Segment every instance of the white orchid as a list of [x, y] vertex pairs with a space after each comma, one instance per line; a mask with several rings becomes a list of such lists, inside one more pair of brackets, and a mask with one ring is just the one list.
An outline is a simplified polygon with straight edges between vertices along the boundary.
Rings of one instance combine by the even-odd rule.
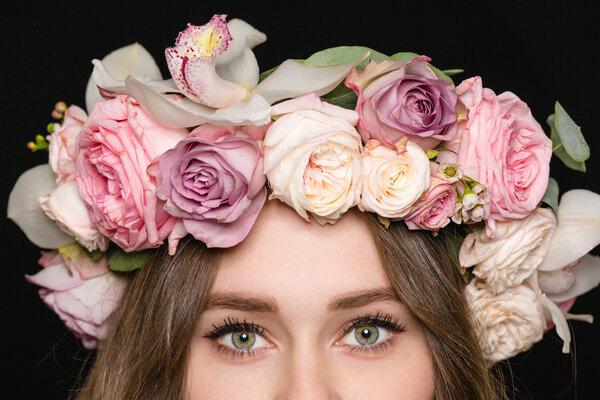
[[[266, 40], [266, 35], [242, 20], [234, 19], [225, 24], [225, 15], [215, 15], [208, 24], [201, 26], [190, 26], [178, 36], [175, 46], [166, 50], [167, 63], [174, 79], [161, 80], [153, 59], [140, 45], [131, 45], [110, 54], [102, 61], [95, 59], [92, 79], [103, 95], [128, 94], [136, 98], [140, 105], [160, 123], [169, 127], [191, 127], [207, 122], [224, 125], [263, 125], [270, 122], [271, 104], [282, 99], [293, 98], [309, 93], [323, 95], [334, 89], [345, 77], [352, 67], [365, 57], [358, 58], [355, 63], [324, 67], [317, 67], [290, 59], [286, 60], [272, 73], [259, 84], [259, 66], [251, 49]], [[94, 99], [98, 90], [92, 86], [88, 86], [87, 99]], [[87, 103], [88, 111], [92, 105], [91, 100]]]
[[75, 238], [63, 232], [44, 212], [40, 206], [39, 197], [52, 193], [56, 188], [56, 178], [49, 164], [42, 164], [25, 171], [17, 180], [9, 196], [7, 211], [7, 216], [18, 225], [30, 241], [40, 248], [49, 249], [58, 248], [74, 242]]
[[[600, 284], [600, 257], [585, 255], [600, 243], [600, 195], [584, 189], [576, 189], [564, 193], [559, 204], [557, 216], [558, 222], [557, 226], [544, 259], [538, 268], [541, 287], [552, 286], [556, 288], [562, 287], [565, 279], [574, 280], [566, 289], [557, 293], [548, 293], [548, 298], [556, 302], [564, 301], [587, 292]], [[577, 262], [580, 258], [582, 262], [571, 270], [562, 270]]]

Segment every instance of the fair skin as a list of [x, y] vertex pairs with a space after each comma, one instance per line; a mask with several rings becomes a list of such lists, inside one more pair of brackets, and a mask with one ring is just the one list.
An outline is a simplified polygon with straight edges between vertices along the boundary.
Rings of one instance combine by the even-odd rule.
[[267, 202], [249, 236], [239, 245], [224, 252], [209, 299], [208, 306], [199, 319], [191, 342], [184, 386], [187, 400], [237, 399], [292, 400], [433, 399], [434, 387], [434, 372], [431, 351], [420, 325], [402, 303], [394, 296], [379, 259], [375, 244], [365, 222], [352, 210], [334, 225], [321, 226], [314, 222], [306, 223], [290, 208], [276, 201]]

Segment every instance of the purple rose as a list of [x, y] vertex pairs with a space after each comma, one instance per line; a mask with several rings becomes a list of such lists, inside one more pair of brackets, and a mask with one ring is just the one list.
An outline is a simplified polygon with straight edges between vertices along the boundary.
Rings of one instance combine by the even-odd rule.
[[165, 153], [149, 167], [148, 172], [157, 178], [157, 197], [165, 201], [164, 209], [170, 214], [180, 219], [169, 236], [169, 253], [174, 254], [179, 240], [189, 233], [209, 247], [231, 247], [242, 241], [249, 232], [263, 206], [267, 194], [266, 179], [263, 169], [263, 153], [258, 141], [251, 138], [240, 128], [217, 126], [206, 124], [195, 129], [186, 139], [182, 140], [172, 149]]
[[359, 94], [356, 109], [360, 116], [358, 129], [365, 143], [370, 139], [376, 139], [391, 147], [405, 135], [426, 150], [434, 147], [441, 142], [453, 138], [457, 131], [457, 120], [455, 110], [457, 98], [453, 83], [438, 78], [428, 65], [426, 57], [418, 57], [408, 64], [394, 61], [370, 62], [362, 72], [355, 68], [347, 77], [345, 84]]

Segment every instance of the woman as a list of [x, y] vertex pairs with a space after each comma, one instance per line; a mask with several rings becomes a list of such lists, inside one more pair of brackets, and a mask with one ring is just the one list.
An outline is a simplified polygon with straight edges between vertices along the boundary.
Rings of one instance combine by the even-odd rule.
[[[393, 241], [395, 244], [396, 240], [392, 240], [395, 234], [398, 237], [402, 237], [401, 243], [404, 245], [409, 245], [404, 242], [421, 241], [423, 236], [424, 238], [425, 244], [419, 242], [413, 246], [422, 249], [424, 246], [427, 250], [431, 246], [435, 247], [426, 251], [432, 256], [423, 255], [426, 258], [443, 258], [443, 260], [438, 260], [434, 263], [415, 263], [415, 268], [420, 270], [423, 268], [433, 268], [434, 270], [432, 276], [438, 276], [441, 278], [432, 282], [421, 282], [423, 277], [415, 271], [405, 269], [407, 264], [411, 267], [412, 263], [398, 263], [394, 260], [405, 258], [396, 254], [386, 256], [386, 253], [388, 246], [384, 250], [380, 244], [379, 247], [380, 252], [371, 253], [370, 259], [376, 259], [381, 258], [381, 265], [377, 265], [377, 271], [373, 271], [371, 275], [381, 276], [381, 271], [385, 271], [385, 278], [389, 284], [393, 289], [396, 296], [407, 309], [412, 313], [410, 317], [422, 324], [422, 329], [427, 340], [428, 349], [431, 355], [431, 364], [429, 364], [429, 372], [433, 371], [433, 389], [438, 396], [442, 396], [449, 391], [456, 393], [464, 393], [459, 390], [474, 390], [479, 392], [463, 394], [465, 395], [462, 397], [470, 398], [478, 396], [485, 398], [493, 398], [494, 395], [490, 394], [494, 390], [489, 388], [494, 386], [493, 384], [489, 384], [489, 378], [486, 377], [486, 372], [482, 370], [481, 365], [486, 363], [478, 358], [481, 358], [480, 353], [477, 348], [481, 346], [479, 343], [480, 335], [473, 333], [473, 327], [468, 327], [465, 325], [464, 300], [462, 297], [457, 297], [457, 293], [462, 292], [462, 283], [453, 281], [458, 280], [458, 276], [454, 267], [449, 266], [447, 256], [440, 256], [440, 254], [445, 254], [439, 243], [437, 244], [429, 244], [429, 240], [439, 240], [437, 239], [432, 239], [430, 232], [415, 232], [413, 231], [409, 233], [405, 232], [403, 223], [398, 223], [392, 224], [389, 230], [384, 230], [379, 222], [374, 215], [366, 214], [359, 214], [354, 211], [350, 212], [347, 216], [348, 219], [353, 220], [359, 219], [367, 220], [367, 223], [374, 233], [373, 237], [376, 243], [385, 242], [381, 237], [388, 236], [387, 242]], [[129, 392], [125, 392], [133, 387], [137, 387], [139, 383], [149, 380], [152, 382], [139, 386], [146, 389], [150, 387], [150, 391], [159, 390], [166, 390], [164, 386], [164, 381], [168, 381], [169, 388], [177, 387], [173, 391], [174, 394], [180, 387], [182, 392], [191, 396], [195, 393], [194, 390], [198, 390], [202, 391], [203, 385], [194, 385], [193, 382], [201, 382], [203, 377], [205, 380], [207, 376], [197, 375], [193, 374], [200, 368], [195, 368], [191, 371], [188, 371], [187, 367], [195, 359], [197, 360], [199, 357], [193, 357], [193, 354], [185, 351], [188, 345], [190, 350], [193, 350], [194, 340], [185, 338], [185, 333], [194, 338], [198, 336], [191, 331], [196, 327], [196, 323], [201, 324], [201, 316], [199, 320], [197, 315], [203, 315], [200, 310], [204, 310], [204, 304], [198, 303], [208, 295], [198, 295], [198, 289], [207, 290], [214, 289], [219, 277], [218, 273], [221, 267], [225, 268], [226, 266], [225, 262], [229, 253], [233, 254], [237, 251], [238, 247], [235, 247], [231, 250], [223, 250], [223, 263], [218, 261], [213, 253], [218, 253], [218, 250], [207, 250], [202, 248], [203, 246], [197, 241], [190, 240], [186, 239], [180, 244], [174, 259], [167, 257], [167, 249], [162, 248], [160, 253], [153, 259], [152, 263], [143, 268], [135, 274], [135, 277], [130, 274], [122, 274], [127, 276], [127, 280], [134, 280], [131, 287], [134, 288], [141, 288], [142, 286], [147, 284], [160, 285], [162, 277], [161, 273], [167, 273], [164, 268], [158, 268], [164, 266], [167, 259], [169, 263], [173, 262], [172, 268], [174, 276], [170, 279], [176, 280], [182, 278], [183, 274], [181, 270], [184, 265], [187, 269], [191, 265], [198, 265], [202, 267], [202, 271], [194, 271], [199, 274], [198, 278], [201, 282], [194, 281], [198, 283], [189, 287], [186, 295], [194, 296], [194, 307], [179, 307], [181, 308], [185, 308], [183, 316], [185, 320], [181, 322], [188, 325], [186, 329], [180, 328], [179, 325], [175, 325], [175, 322], [170, 320], [171, 317], [176, 317], [180, 314], [168, 312], [161, 314], [161, 316], [168, 319], [167, 323], [162, 324], [159, 320], [156, 324], [153, 324], [153, 329], [165, 329], [172, 325], [172, 332], [165, 332], [166, 338], [170, 339], [169, 343], [163, 343], [159, 346], [154, 344], [155, 340], [157, 336], [155, 331], [152, 335], [152, 339], [145, 339], [147, 344], [144, 349], [140, 349], [134, 345], [130, 348], [140, 350], [147, 350], [148, 346], [157, 353], [157, 358], [151, 361], [162, 363], [166, 358], [169, 368], [165, 368], [163, 364], [160, 365], [160, 369], [150, 368], [150, 371], [146, 370], [142, 370], [134, 368], [131, 374], [125, 374], [125, 377], [120, 377], [129, 382], [122, 387], [123, 393], [131, 393]], [[168, 296], [168, 293], [163, 293], [157, 290], [156, 299], [149, 299], [143, 296], [148, 296], [150, 293], [140, 293], [140, 291], [134, 290], [127, 290], [127, 304], [135, 311], [129, 312], [125, 309], [119, 309], [119, 314], [114, 316], [113, 318], [115, 329], [125, 329], [126, 327], [133, 326], [140, 326], [139, 321], [137, 325], [133, 322], [129, 322], [121, 324], [121, 322], [128, 318], [150, 318], [148, 313], [153, 312], [162, 312], [160, 307], [155, 310], [146, 310], [142, 313], [136, 313], [140, 309], [138, 307], [144, 308], [144, 304], [140, 304], [140, 303], [150, 302], [147, 304], [163, 304], [165, 298], [170, 298], [173, 306], [180, 306], [179, 300], [173, 299], [173, 296]], [[115, 362], [117, 366], [122, 361], [113, 360], [106, 358], [112, 354], [114, 356], [119, 354], [113, 354], [116, 353], [122, 352], [123, 347], [118, 343], [114, 344], [116, 340], [127, 340], [127, 335], [120, 335], [116, 333], [110, 337], [106, 343], [106, 351], [101, 351], [99, 356], [101, 360], [99, 361], [92, 374], [88, 383], [86, 383], [87, 387], [96, 387], [92, 386], [98, 384], [98, 375], [103, 374], [106, 369], [106, 365]], [[292, 370], [292, 377], [288, 377], [284, 379], [278, 379], [277, 382], [284, 382], [281, 386], [277, 385], [264, 388], [272, 391], [266, 394], [267, 396], [275, 392], [275, 396], [281, 393], [291, 393], [290, 396], [293, 396], [299, 389], [295, 386], [295, 382], [313, 382], [310, 376], [302, 376], [295, 380], [293, 373], [296, 369], [292, 368], [277, 368], [278, 371], [285, 371], [288, 375]], [[281, 354], [277, 355], [283, 364], [289, 360], [294, 360], [298, 357], [289, 356], [290, 352], [283, 352], [283, 350], [290, 350], [284, 346], [287, 344], [292, 343], [291, 332], [288, 342], [286, 342], [279, 337], [273, 337], [269, 338], [274, 341], [273, 347], [267, 347], [274, 350], [267, 350], [264, 355], [265, 360], [270, 356], [272, 361], [275, 354], [280, 354], [275, 352], [275, 344], [280, 346], [276, 348], [282, 350]], [[343, 391], [339, 392], [352, 383], [348, 383], [336, 384], [335, 376], [327, 380], [328, 385], [311, 385], [305, 389], [308, 390], [317, 390], [315, 397], [319, 394], [318, 390], [324, 390], [329, 394], [333, 393], [333, 395], [339, 394], [343, 398], [347, 397]], [[395, 336], [391, 334], [390, 323], [395, 321], [395, 319], [386, 318], [386, 316], [380, 314], [378, 319], [383, 319], [383, 326], [377, 325], [373, 325], [378, 328], [379, 337], [393, 338]], [[269, 211], [274, 207], [280, 207], [272, 204], [277, 204], [277, 201], [268, 201], [263, 212], [260, 215], [258, 224], [264, 224], [262, 219], [267, 218], [274, 211]], [[260, 332], [255, 332], [250, 329], [250, 333], [254, 333], [255, 347], [265, 345], [263, 343], [271, 344], [267, 340], [266, 333], [264, 338], [256, 333], [260, 334]], [[446, 298], [443, 296], [434, 296], [430, 298], [422, 296], [423, 291], [429, 292], [431, 291], [437, 295], [438, 293], [438, 289], [440, 289], [440, 293], [450, 293], [450, 297]], [[469, 369], [468, 373], [461, 372], [461, 376], [457, 377], [455, 375], [451, 375], [457, 364]], [[324, 362], [321, 358], [314, 357], [306, 359], [306, 363], [315, 362], [316, 359], [327, 367], [334, 365], [334, 364]], [[411, 289], [419, 288], [419, 284], [421, 284], [427, 288], [421, 291], [412, 297], [411, 296]], [[409, 327], [412, 320], [405, 323], [406, 332], [402, 332], [397, 335], [398, 339], [408, 336], [408, 335], [401, 336], [405, 333], [410, 332]], [[461, 338], [457, 343], [454, 336], [456, 328], [454, 325], [460, 326]], [[318, 298], [321, 302], [322, 309], [327, 310], [327, 301], [333, 296], [330, 296], [325, 299], [320, 297]], [[160, 376], [155, 379], [155, 375], [151, 375], [157, 371], [162, 371], [166, 369], [167, 379]], [[129, 359], [129, 361], [142, 360], [147, 360], [148, 356], [138, 356], [137, 354]], [[209, 327], [200, 326], [200, 330], [201, 336], [211, 332]], [[270, 66], [281, 60], [278, 54], [273, 60], [266, 62], [266, 66]], [[162, 53], [164, 46], [156, 44], [159, 48], [152, 52], [155, 55]], [[224, 321], [220, 320], [215, 322], [218, 328], [221, 325], [229, 323], [230, 327], [232, 321]], [[302, 56], [313, 51], [321, 45], [319, 44], [314, 46], [309, 46], [309, 49]], [[216, 282], [211, 285], [212, 280], [203, 278], [206, 275], [211, 276], [211, 267], [212, 269], [212, 275]], [[451, 315], [452, 324], [444, 323], [445, 319], [443, 319], [449, 315]], [[478, 56], [486, 52], [480, 51], [468, 51], [468, 54], [477, 54]], [[402, 282], [410, 282], [412, 286], [407, 288], [402, 288]], [[394, 278], [394, 273], [392, 272], [396, 270], [395, 274], [403, 273], [402, 279]], [[348, 332], [349, 337], [344, 336], [340, 340], [351, 340], [352, 332]], [[177, 282], [181, 285], [187, 283], [193, 283], [192, 281], [188, 282], [189, 277], [187, 275], [184, 282]], [[196, 354], [207, 355], [201, 351], [203, 351], [203, 347], [199, 347]], [[145, 330], [149, 327], [144, 327], [142, 332], [138, 333], [141, 335], [144, 331], [147, 338], [150, 333]], [[426, 374], [427, 374], [427, 368], [414, 368]], [[211, 264], [211, 266], [205, 266], [205, 263], [211, 260], [211, 257], [215, 258]], [[231, 11], [232, 16], [236, 15], [241, 16], [246, 15], [241, 12], [236, 13]], [[404, 252], [409, 252], [411, 261], [414, 256], [410, 248]], [[328, 353], [321, 351], [318, 357], [326, 357]], [[538, 97], [537, 92], [534, 95], [524, 96], [530, 99]], [[295, 336], [295, 343], [300, 340], [304, 340], [304, 336], [299, 337]], [[223, 386], [216, 384], [219, 382], [215, 382], [215, 393], [218, 393], [217, 389]], [[544, 107], [540, 106], [536, 108], [545, 112], [547, 108], [545, 104]], [[270, 333], [269, 326], [261, 326], [259, 327], [264, 328], [266, 332]], [[364, 232], [364, 229], [356, 228], [351, 229], [357, 232]], [[361, 30], [361, 42], [367, 33]], [[337, 229], [335, 224], [333, 227], [327, 226], [321, 229]], [[135, 246], [139, 243], [136, 242], [132, 243], [125, 243], [124, 246], [131, 245]], [[477, 378], [472, 381], [464, 381], [464, 379], [470, 379], [471, 375]], [[208, 343], [208, 339], [204, 338], [199, 341], [204, 344]], [[90, 391], [84, 390], [82, 396], [90, 395]], [[125, 36], [125, 33], [115, 33], [119, 38]], [[447, 368], [444, 366], [451, 362], [453, 363], [452, 368]], [[269, 32], [275, 32], [281, 27], [277, 27], [269, 30]], [[438, 308], [440, 304], [445, 306], [441, 308], [446, 311], [440, 312]], [[464, 356], [465, 352], [470, 355], [473, 359], [469, 361], [468, 357]], [[250, 359], [242, 359], [245, 364], [250, 364]], [[49, 68], [58, 64], [60, 62], [55, 62], [47, 66]], [[298, 396], [302, 397], [306, 397], [309, 395], [301, 392]], [[239, 246], [240, 252], [246, 242], [242, 242]], [[249, 324], [257, 320], [248, 318], [247, 322]], [[434, 305], [421, 304], [429, 300]], [[19, 90], [14, 89], [13, 92], [18, 94], [22, 92], [19, 88]], [[221, 343], [225, 340], [221, 336], [217, 343]], [[375, 393], [375, 388], [369, 388], [370, 393]], [[253, 229], [249, 240], [252, 238], [256, 229]], [[292, 331], [291, 327], [285, 325], [286, 330]], [[89, 72], [86, 67], [85, 78], [87, 78]], [[212, 335], [214, 340], [219, 338], [214, 337], [217, 333], [213, 332]], [[242, 336], [248, 340], [250, 340], [250, 335]], [[332, 346], [331, 348], [339, 349], [342, 346]], [[395, 262], [385, 262], [386, 258], [388, 260], [392, 259]], [[18, 144], [21, 146], [22, 138], [19, 138]], [[152, 276], [150, 271], [154, 271], [153, 273], [157, 274], [156, 276]], [[436, 340], [441, 342], [436, 348]], [[297, 364], [288, 364], [285, 365], [291, 367]], [[95, 54], [92, 55], [96, 57], [102, 54], [93, 53]], [[243, 325], [244, 320], [242, 318], [239, 322]], [[382, 31], [379, 31], [378, 35], [382, 37]], [[152, 40], [148, 40], [143, 42], [150, 42], [154, 41], [154, 37]], [[72, 75], [70, 72], [68, 79], [72, 79]], [[337, 224], [343, 224], [344, 218]], [[173, 31], [171, 28], [168, 33], [171, 35]], [[523, 93], [523, 88], [521, 88], [518, 93]], [[444, 326], [437, 327], [438, 322]], [[181, 347], [176, 349], [174, 343]], [[352, 353], [355, 359], [358, 354]], [[263, 25], [258, 23], [255, 25], [262, 27]], [[337, 289], [339, 285], [337, 281], [335, 289]], [[325, 321], [321, 321], [321, 325], [325, 325]], [[178, 363], [172, 368], [170, 367], [174, 365], [170, 363]], [[426, 392], [428, 388], [424, 386], [423, 389]], [[286, 270], [294, 271], [293, 267]], [[238, 372], [235, 377], [239, 377], [241, 376]], [[169, 374], [179, 374], [178, 376], [168, 375]], [[117, 30], [111, 30], [111, 32], [120, 32]], [[391, 51], [395, 51], [396, 41], [394, 47]], [[29, 93], [32, 91], [23, 91], [23, 93]], [[280, 325], [284, 326], [283, 322], [279, 321]], [[323, 346], [317, 348], [323, 351]], [[163, 290], [171, 290], [168, 288], [164, 287]], [[378, 18], [381, 17], [380, 13], [377, 13]], [[586, 181], [579, 186], [586, 184], [588, 183]], [[177, 336], [178, 339], [174, 338], [176, 334], [181, 336]], [[95, 340], [86, 344], [95, 343]], [[121, 382], [118, 379], [112, 382]], [[423, 354], [427, 354], [427, 351], [421, 352]], [[184, 360], [190, 361], [188, 363], [184, 363]], [[135, 299], [141, 299], [144, 298], [139, 302]], [[452, 352], [446, 351], [453, 348]], [[169, 352], [167, 357], [164, 352]], [[317, 368], [321, 371], [320, 364]], [[319, 43], [321, 39], [321, 35], [319, 35]], [[354, 217], [356, 213], [360, 217]], [[397, 230], [403, 231], [397, 234]], [[363, 237], [362, 240], [370, 240]], [[198, 259], [204, 260], [198, 263]], [[375, 316], [377, 316], [377, 310], [375, 310]], [[399, 323], [401, 317], [397, 317]], [[299, 328], [297, 328], [299, 332], [303, 331]], [[444, 387], [450, 387], [450, 389], [444, 389]], [[472, 314], [466, 313], [467, 317]], [[19, 273], [19, 280], [21, 277], [21, 273]], [[461, 348], [464, 344], [464, 349], [460, 350]], [[313, 352], [308, 351], [311, 354], [314, 356]], [[353, 315], [352, 318], [356, 317], [358, 315]], [[254, 327], [255, 330], [262, 330]], [[105, 20], [110, 20], [110, 18], [105, 18]], [[309, 327], [314, 325], [307, 324]], [[432, 393], [425, 393], [425, 395], [431, 394]], [[271, 297], [278, 298], [275, 295]], [[386, 353], [381, 353], [380, 355], [384, 355]], [[358, 340], [355, 335], [354, 339]], [[151, 18], [155, 18], [153, 14]], [[272, 37], [276, 37], [274, 33]], [[431, 53], [435, 53], [432, 49]], [[456, 79], [456, 83], [460, 82]], [[82, 105], [82, 101], [78, 103]], [[32, 129], [28, 129], [28, 131], [32, 131]], [[220, 310], [212, 310], [216, 312]], [[375, 330], [372, 328], [370, 332]], [[117, 349], [115, 350], [107, 350], [109, 349]], [[200, 357], [200, 359], [204, 359], [204, 357]], [[183, 369], [183, 365], [187, 366]], [[305, 373], [307, 371], [299, 371]], [[329, 381], [333, 381], [333, 383], [329, 383]], [[462, 385], [465, 387], [457, 387]], [[147, 19], [150, 20], [150, 15]], [[179, 296], [179, 291], [176, 295]], [[365, 339], [364, 334], [362, 339]], [[260, 340], [265, 339], [265, 342]], [[457, 362], [456, 358], [460, 359]], [[264, 212], [265, 217], [262, 216]], [[442, 235], [440, 233], [440, 240]], [[281, 307], [283, 310], [283, 303]], [[368, 321], [372, 323], [375, 321]], [[130, 346], [128, 342], [126, 345]], [[25, 346], [24, 347], [29, 348], [29, 346]], [[235, 361], [242, 361], [237, 359]], [[402, 391], [406, 389], [401, 388]], [[112, 15], [111, 18], [116, 16]], [[301, 350], [306, 348], [302, 347]], [[125, 26], [126, 24], [120, 24]], [[378, 29], [384, 26], [378, 27]], [[545, 82], [544, 86], [547, 86]], [[351, 224], [349, 222], [345, 224]], [[385, 325], [387, 325], [387, 331]], [[562, 186], [563, 181], [561, 181]], [[449, 325], [451, 329], [448, 328]], [[127, 352], [126, 354], [131, 354]], [[69, 353], [70, 358], [71, 353]], [[58, 380], [59, 378], [54, 379]]]
[[276, 199], [267, 202], [249, 236], [239, 246], [221, 251], [207, 249], [197, 241], [187, 240], [173, 259], [163, 250], [132, 279], [124, 301], [127, 305], [113, 319], [114, 330], [100, 353], [77, 399], [130, 398], [243, 399], [360, 399], [364, 398], [425, 399], [483, 399], [502, 398], [494, 379], [488, 371], [469, 319], [469, 313], [461, 292], [462, 283], [440, 242], [429, 234], [409, 232], [402, 224], [392, 224], [388, 230], [373, 217], [356, 211], [350, 212], [334, 225], [322, 227], [315, 222], [307, 223]]

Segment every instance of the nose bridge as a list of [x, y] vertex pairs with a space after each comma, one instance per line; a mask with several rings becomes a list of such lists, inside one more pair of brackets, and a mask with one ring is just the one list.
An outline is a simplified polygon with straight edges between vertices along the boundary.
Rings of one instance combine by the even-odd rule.
[[290, 349], [289, 356], [286, 361], [285, 370], [283, 377], [282, 395], [281, 398], [287, 400], [335, 400], [340, 398], [333, 392], [327, 366], [328, 361], [325, 350], [320, 348], [315, 342], [310, 341], [306, 341], [301, 343], [297, 343]]

